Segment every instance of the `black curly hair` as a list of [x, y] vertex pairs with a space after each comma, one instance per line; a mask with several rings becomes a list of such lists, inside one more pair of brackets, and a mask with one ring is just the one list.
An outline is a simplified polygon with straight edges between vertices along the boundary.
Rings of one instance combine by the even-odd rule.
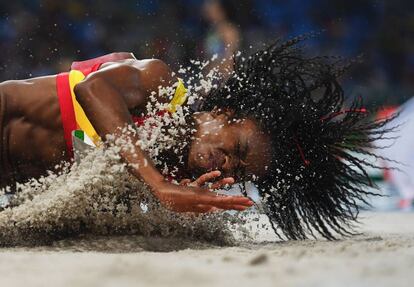
[[303, 48], [298, 44], [310, 36], [306, 35], [294, 38], [285, 42], [281, 40], [247, 58], [235, 57], [234, 72], [228, 80], [216, 89], [212, 90], [200, 107], [200, 111], [210, 111], [214, 109], [230, 109], [234, 111], [237, 118], [253, 118], [271, 137], [273, 154], [272, 163], [268, 168], [267, 176], [259, 178], [256, 182], [261, 196], [266, 203], [265, 210], [277, 235], [281, 238], [290, 239], [305, 239], [318, 233], [328, 239], [334, 239], [339, 235], [353, 235], [353, 223], [356, 221], [359, 209], [358, 202], [366, 202], [366, 195], [375, 194], [366, 188], [373, 185], [366, 171], [366, 167], [372, 164], [358, 157], [358, 154], [377, 156], [368, 150], [374, 141], [383, 137], [388, 131], [383, 128], [393, 117], [380, 121], [371, 119], [370, 115], [363, 107], [361, 98], [355, 99], [348, 109], [344, 111], [344, 93], [338, 79], [351, 65], [353, 61], [346, 61], [333, 57], [310, 57], [304, 56]]

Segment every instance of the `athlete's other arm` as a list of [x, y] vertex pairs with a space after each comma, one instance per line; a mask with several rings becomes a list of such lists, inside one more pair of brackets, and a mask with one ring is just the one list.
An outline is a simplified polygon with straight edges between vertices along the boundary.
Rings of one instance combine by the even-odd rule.
[[[132, 64], [115, 64], [93, 73], [75, 87], [75, 92], [77, 99], [99, 135], [104, 139], [106, 135], [111, 134], [122, 137], [128, 142], [137, 143], [140, 137], [133, 133], [123, 135], [120, 128], [133, 124], [129, 109], [145, 106], [151, 91], [155, 91], [159, 85], [170, 85], [174, 82], [169, 67], [159, 60], [150, 60], [137, 67]], [[167, 182], [138, 145], [134, 145], [134, 150], [126, 149], [121, 152], [121, 158], [131, 166], [130, 172], [148, 185], [161, 202], [177, 212], [206, 212], [217, 209], [228, 209], [243, 210], [254, 204], [247, 198], [243, 197], [221, 196], [200, 187], [180, 186]]]

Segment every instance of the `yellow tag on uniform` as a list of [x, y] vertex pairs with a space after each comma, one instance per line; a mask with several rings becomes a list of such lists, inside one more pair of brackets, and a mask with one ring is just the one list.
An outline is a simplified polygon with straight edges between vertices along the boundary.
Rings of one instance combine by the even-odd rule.
[[180, 79], [178, 79], [178, 85], [176, 89], [175, 93], [167, 109], [169, 112], [174, 113], [176, 112], [177, 107], [183, 105], [185, 102], [187, 98], [187, 90], [182, 80]]

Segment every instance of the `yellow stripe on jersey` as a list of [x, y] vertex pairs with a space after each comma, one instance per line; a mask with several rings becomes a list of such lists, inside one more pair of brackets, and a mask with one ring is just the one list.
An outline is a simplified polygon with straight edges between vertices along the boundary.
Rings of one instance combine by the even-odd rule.
[[83, 80], [85, 79], [85, 75], [81, 72], [77, 70], [71, 70], [69, 74], [69, 81], [72, 98], [74, 109], [76, 121], [79, 129], [83, 130], [94, 143], [94, 144], [98, 146], [100, 144], [101, 140], [100, 136], [97, 133], [87, 117], [84, 111], [78, 102], [75, 95], [74, 91], [74, 87]]

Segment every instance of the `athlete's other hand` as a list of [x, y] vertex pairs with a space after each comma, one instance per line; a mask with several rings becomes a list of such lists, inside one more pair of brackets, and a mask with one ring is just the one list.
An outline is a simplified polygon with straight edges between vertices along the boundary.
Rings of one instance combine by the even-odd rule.
[[180, 181], [180, 185], [187, 186], [201, 187], [205, 185], [207, 183], [212, 184], [208, 186], [209, 191], [210, 190], [214, 190], [219, 189], [226, 186], [234, 184], [235, 181], [233, 177], [229, 177], [218, 180], [214, 182], [213, 180], [221, 176], [221, 172], [217, 170], [216, 171], [212, 171], [204, 174], [202, 175], [194, 181], [192, 183], [190, 179], [184, 179]]

